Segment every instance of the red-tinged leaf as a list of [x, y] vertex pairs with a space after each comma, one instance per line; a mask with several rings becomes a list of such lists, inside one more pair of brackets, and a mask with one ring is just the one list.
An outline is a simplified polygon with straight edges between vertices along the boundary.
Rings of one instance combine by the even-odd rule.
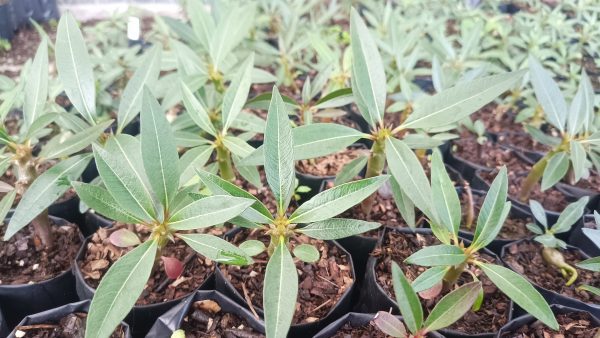
[[161, 260], [163, 261], [165, 271], [169, 279], [175, 280], [176, 279], [180, 276], [183, 271], [184, 267], [183, 263], [178, 259], [176, 258], [171, 257], [161, 256]]
[[424, 299], [428, 300], [436, 298], [441, 292], [443, 287], [443, 283], [440, 281], [432, 287], [426, 290], [419, 292], [419, 296]]
[[141, 242], [137, 235], [131, 231], [126, 229], [119, 229], [111, 234], [109, 238], [110, 242], [115, 246], [124, 248], [139, 245]]
[[379, 311], [376, 315], [373, 320], [374, 323], [384, 334], [399, 338], [403, 338], [407, 336], [407, 333], [404, 325], [399, 319], [387, 312]]

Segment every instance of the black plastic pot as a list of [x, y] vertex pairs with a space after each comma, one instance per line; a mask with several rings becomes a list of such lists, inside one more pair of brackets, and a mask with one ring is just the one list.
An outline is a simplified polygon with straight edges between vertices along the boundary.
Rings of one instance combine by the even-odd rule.
[[[441, 148], [445, 163], [453, 168], [461, 174], [463, 178], [470, 182], [471, 182], [477, 170], [489, 171], [493, 169], [467, 160], [461, 157], [460, 154], [454, 152], [453, 150], [454, 142], [449, 140], [447, 147]], [[496, 142], [496, 136], [493, 134], [488, 134], [488, 137], [493, 143]]]
[[[180, 302], [185, 298], [185, 296], [177, 299], [155, 304], [141, 305], [136, 305], [126, 317], [124, 320], [131, 326], [131, 330], [134, 337], [144, 337], [148, 331], [159, 316], [169, 310]], [[90, 237], [88, 237], [83, 244], [80, 249], [73, 265], [73, 274], [75, 277], [75, 287], [77, 296], [82, 300], [92, 299], [96, 290], [86, 283], [82, 272], [78, 264], [84, 257]], [[212, 289], [214, 286], [214, 273], [210, 275], [198, 289], [203, 290]]]
[[[72, 313], [79, 312], [87, 313], [90, 305], [90, 300], [68, 304], [42, 312], [27, 316], [17, 325], [20, 326], [44, 324], [58, 322], [62, 318]], [[122, 322], [121, 324], [125, 330], [125, 338], [131, 338], [132, 336], [129, 327], [127, 323]], [[7, 337], [10, 338], [15, 338], [16, 329]]]
[[10, 4], [8, 3], [6, 4], [0, 5], [0, 38], [2, 39], [11, 40], [14, 35], [15, 26], [12, 13]]
[[[375, 271], [375, 267], [378, 260], [376, 257], [370, 257], [367, 263], [367, 268], [365, 274], [365, 281], [361, 293], [360, 303], [356, 310], [369, 313], [375, 313], [378, 311], [388, 311], [392, 308], [392, 313], [396, 314], [400, 314], [396, 301], [389, 297], [386, 292], [377, 281], [377, 277]], [[387, 228], [377, 245], [381, 246], [386, 235], [390, 231], [394, 231], [399, 233], [412, 234], [432, 235], [431, 229], [427, 228], [418, 228], [414, 230], [407, 228]], [[470, 335], [448, 329], [440, 330], [440, 333], [447, 337], [482, 337], [490, 338], [495, 336], [496, 332], [485, 333]], [[488, 255], [496, 258], [498, 262], [501, 262], [494, 253], [486, 249], [481, 250]], [[510, 300], [509, 308], [508, 319], [512, 319], [513, 311], [513, 304]], [[464, 239], [466, 245], [470, 244], [470, 241]]]
[[[600, 304], [585, 303], [581, 301], [544, 288], [530, 281], [535, 288], [539, 291], [549, 304], [557, 304], [582, 310], [587, 311], [597, 317], [600, 317]], [[503, 258], [508, 249], [508, 245], [502, 248], [500, 257], [505, 265], [513, 271], [518, 272], [507, 262]], [[578, 251], [584, 260], [590, 257], [578, 248], [571, 246], [567, 246], [567, 250], [574, 251]], [[528, 239], [513, 242], [512, 244], [528, 241], [532, 241]]]
[[59, 11], [55, 0], [12, 0], [11, 5], [13, 8], [14, 21], [17, 28], [20, 26], [29, 24], [29, 18], [39, 22], [44, 22], [53, 19], [59, 19]]
[[[371, 322], [375, 315], [373, 312], [373, 314], [350, 312], [345, 315], [332, 323], [316, 334], [313, 338], [329, 338], [334, 336], [338, 331], [347, 324], [354, 328], [363, 326], [367, 325]], [[432, 332], [427, 335], [428, 338], [443, 338], [443, 336], [436, 332]], [[402, 317], [398, 316], [397, 317], [402, 320]], [[377, 330], [374, 327], [373, 330]]]
[[158, 318], [146, 336], [147, 338], [164, 337], [170, 337], [171, 333], [180, 328], [184, 318], [187, 316], [190, 309], [194, 302], [205, 300], [212, 300], [218, 303], [224, 313], [231, 313], [244, 320], [256, 331], [264, 334], [265, 330], [264, 323], [254, 317], [252, 313], [232, 300], [228, 298], [220, 292], [213, 290], [199, 290], [168, 311]]
[[513, 15], [515, 14], [521, 10], [520, 7], [512, 2], [508, 2], [510, 3], [506, 3], [500, 4], [498, 6], [498, 10], [502, 13]]
[[[515, 318], [505, 325], [499, 330], [498, 337], [507, 337], [515, 331], [522, 327], [522, 326], [532, 324], [538, 320], [531, 315], [527, 314], [522, 316]], [[562, 314], [572, 313], [577, 312], [590, 312], [586, 311], [583, 311], [580, 309], [558, 305], [551, 305], [551, 310], [555, 315]], [[596, 327], [600, 327], [600, 320], [596, 317], [591, 314], [591, 321]]]
[[435, 89], [433, 84], [433, 80], [429, 77], [416, 77], [413, 79], [413, 83], [417, 85], [419, 87], [424, 91], [428, 93], [434, 93]]
[[[583, 219], [584, 227], [576, 228], [570, 235], [568, 243], [573, 246], [577, 247], [591, 257], [595, 257], [600, 256], [600, 243], [595, 243], [585, 232], [600, 232], [596, 227], [595, 221], [593, 215], [585, 215]], [[594, 228], [585, 229], [585, 224], [592, 224]]]
[[64, 219], [79, 226], [80, 230], [86, 238], [90, 233], [87, 232], [84, 226], [84, 221], [85, 217], [79, 210], [79, 206], [80, 200], [77, 195], [74, 195], [69, 198], [65, 200], [60, 202], [54, 203], [48, 208], [49, 215]]
[[[357, 279], [352, 256], [340, 244], [335, 241], [328, 241], [336, 246], [341, 250], [347, 254], [351, 268], [353, 276], [355, 280], [351, 287], [346, 290], [339, 300], [326, 316], [317, 321], [310, 323], [295, 324], [291, 326], [288, 337], [296, 337], [301, 338], [306, 337], [310, 337], [316, 333], [334, 320], [338, 318], [349, 311], [352, 305], [352, 301]], [[217, 265], [215, 273], [215, 282], [216, 290], [222, 293], [246, 309], [248, 305], [244, 298], [236, 289], [233, 285], [223, 274]], [[255, 307], [257, 313], [262, 319], [265, 314], [262, 309]], [[224, 237], [226, 238], [239, 229], [235, 229]]]
[[8, 326], [5, 319], [1, 307], [0, 309], [0, 336], [5, 336], [9, 333], [8, 328]]
[[[9, 285], [0, 285], [0, 306], [3, 309], [7, 326], [11, 328], [28, 315], [57, 307], [77, 300], [77, 295], [75, 291], [75, 282], [71, 268], [55, 277], [39, 283], [31, 284]], [[50, 216], [54, 223], [59, 226], [67, 223], [65, 220]]]

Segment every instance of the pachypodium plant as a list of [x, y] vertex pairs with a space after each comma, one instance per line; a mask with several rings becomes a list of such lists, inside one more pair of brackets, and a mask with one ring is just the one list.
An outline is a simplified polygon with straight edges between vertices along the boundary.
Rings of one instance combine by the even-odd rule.
[[555, 235], [569, 231], [574, 224], [583, 216], [584, 210], [589, 198], [586, 196], [573, 203], [569, 204], [559, 216], [555, 224], [550, 227], [543, 206], [538, 202], [534, 200], [530, 200], [530, 207], [535, 218], [543, 227], [543, 231], [538, 225], [531, 223], [527, 223], [527, 228], [535, 234], [534, 240], [543, 245], [542, 256], [547, 264], [559, 270], [565, 279], [567, 279], [566, 285], [570, 286], [577, 280], [578, 276], [577, 270], [566, 261], [563, 255], [558, 249], [567, 249], [567, 244], [563, 241], [555, 237]]
[[568, 107], [563, 94], [549, 72], [544, 69], [534, 57], [529, 58], [531, 80], [536, 97], [544, 112], [545, 121], [556, 130], [558, 136], [544, 133], [541, 129], [527, 126], [526, 128], [534, 140], [551, 147], [549, 151], [534, 164], [526, 179], [522, 183], [519, 197], [522, 202], [527, 202], [532, 191], [541, 179], [541, 191], [546, 190], [565, 178], [570, 184], [574, 184], [582, 178], [589, 177], [592, 165], [600, 169], [600, 157], [598, 147], [600, 143], [600, 134], [597, 130], [594, 108], [594, 91], [590, 80], [585, 71], [582, 72], [579, 87], [569, 107]]
[[511, 209], [511, 203], [506, 201], [508, 186], [507, 172], [506, 167], [502, 167], [492, 184], [480, 210], [472, 242], [468, 245], [458, 236], [461, 220], [461, 207], [459, 197], [448, 174], [445, 169], [440, 152], [436, 149], [432, 155], [431, 172], [431, 186], [426, 180], [424, 171], [413, 153], [412, 165], [407, 166], [407, 171], [417, 171], [424, 181], [420, 184], [429, 188], [429, 194], [425, 196], [427, 208], [421, 210], [427, 218], [434, 235], [442, 244], [429, 246], [418, 251], [406, 259], [404, 263], [430, 267], [413, 282], [413, 286], [417, 292], [428, 290], [451, 290], [463, 274], [468, 273], [475, 278], [474, 270], [479, 269], [504, 293], [517, 304], [551, 328], [556, 329], [558, 325], [547, 303], [537, 290], [524, 278], [511, 270], [483, 259], [479, 253], [483, 249], [497, 237]]
[[374, 324], [384, 333], [395, 338], [425, 338], [429, 332], [435, 331], [448, 327], [458, 320], [471, 309], [483, 291], [481, 282], [476, 281], [465, 284], [452, 291], [439, 300], [426, 319], [423, 318], [423, 310], [420, 302], [419, 297], [396, 262], [392, 262], [392, 276], [393, 286], [400, 312], [403, 317], [406, 328], [403, 322], [388, 312], [383, 311], [379, 311], [373, 320]]
[[267, 265], [264, 284], [263, 299], [267, 337], [286, 337], [294, 313], [298, 289], [298, 275], [290, 251], [299, 259], [311, 263], [319, 260], [319, 252], [314, 246], [307, 244], [292, 246], [290, 239], [296, 236], [306, 236], [319, 240], [333, 240], [365, 232], [380, 227], [379, 223], [333, 217], [352, 207], [374, 192], [387, 181], [388, 176], [380, 176], [344, 184], [320, 193], [292, 211], [288, 210], [294, 193], [295, 181], [294, 158], [295, 146], [287, 108], [278, 90], [274, 88], [267, 118], [264, 143], [264, 158], [266, 178], [275, 199], [276, 213], [272, 215], [265, 205], [255, 197], [233, 184], [207, 172], [198, 171], [199, 178], [214, 195], [228, 195], [253, 199], [255, 204], [230, 222], [243, 227], [260, 230], [271, 239], [267, 247], [257, 240], [249, 240], [239, 245], [247, 250], [251, 250], [253, 255], [267, 251], [269, 258]]
[[[93, 145], [94, 156], [104, 187], [80, 182], [72, 182], [72, 185], [83, 202], [100, 214], [110, 219], [127, 224], [142, 224], [151, 234], [141, 242], [138, 235], [126, 229], [121, 229], [111, 235], [111, 241], [124, 247], [137, 246], [114, 263], [103, 277], [92, 300], [86, 326], [86, 337], [104, 338], [109, 336], [134, 305], [143, 290], [163, 248], [176, 238], [181, 239], [200, 254], [219, 263], [243, 265], [251, 263], [252, 259], [239, 248], [220, 238], [210, 234], [190, 233], [190, 231], [221, 224], [243, 212], [254, 202], [246, 198], [214, 195], [202, 198], [193, 198], [189, 195], [192, 190], [179, 188], [180, 177], [179, 172], [180, 161], [170, 125], [152, 93], [144, 88], [141, 122], [141, 141], [124, 133], [108, 139], [104, 146]], [[164, 264], [170, 264], [171, 259]]]

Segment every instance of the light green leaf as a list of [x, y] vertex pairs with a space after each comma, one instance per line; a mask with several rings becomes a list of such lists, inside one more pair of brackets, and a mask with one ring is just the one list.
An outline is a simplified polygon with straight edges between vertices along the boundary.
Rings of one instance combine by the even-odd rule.
[[438, 302], [429, 315], [423, 326], [429, 331], [439, 330], [449, 326], [458, 320], [471, 309], [471, 307], [477, 299], [482, 288], [480, 282], [472, 282], [462, 286], [446, 295]]
[[477, 264], [482, 268], [487, 277], [504, 293], [512, 300], [527, 312], [554, 330], [558, 330], [559, 326], [549, 306], [539, 292], [526, 280], [523, 277], [509, 269], [497, 265], [482, 263]]
[[242, 158], [244, 158], [252, 153], [255, 149], [243, 140], [241, 138], [229, 135], [226, 135], [222, 140], [226, 148], [234, 154]]
[[406, 278], [404, 274], [396, 262], [392, 262], [392, 273], [393, 287], [400, 312], [410, 332], [417, 332], [421, 329], [423, 321], [423, 311], [419, 299], [417, 295]]
[[267, 123], [264, 137], [265, 157], [265, 170], [267, 181], [273, 193], [277, 203], [278, 212], [281, 213], [285, 212], [293, 194], [295, 178], [294, 157], [292, 132], [285, 105], [276, 87], [273, 87], [272, 97], [267, 118]]
[[413, 203], [410, 199], [402, 190], [399, 184], [396, 179], [392, 176], [389, 181], [394, 201], [402, 217], [409, 227], [413, 229], [416, 227], [416, 220], [415, 207]]
[[45, 210], [69, 189], [69, 181], [77, 179], [82, 173], [92, 158], [90, 154], [85, 154], [72, 157], [53, 166], [42, 174], [34, 181], [23, 195], [11, 218], [5, 234], [4, 239], [7, 240], [13, 236], [18, 231], [29, 224], [33, 219]]
[[600, 272], [600, 257], [595, 257], [580, 262], [575, 265], [579, 267], [591, 271]]
[[97, 125], [94, 125], [82, 131], [63, 139], [62, 135], [57, 136], [45, 145], [39, 155], [39, 157], [47, 159], [59, 158], [73, 154], [82, 150], [98, 139], [107, 128], [112, 124], [113, 120], [109, 120]]
[[381, 226], [379, 223], [360, 220], [336, 218], [331, 218], [322, 221], [311, 223], [304, 227], [296, 229], [297, 231], [309, 237], [322, 240], [332, 240], [344, 238], [363, 233], [376, 229]]
[[238, 46], [249, 33], [253, 25], [255, 16], [256, 5], [252, 4], [246, 5], [239, 5], [229, 8], [227, 12], [223, 13], [214, 31], [209, 37], [209, 49], [213, 65], [216, 70], [220, 70], [225, 60], [236, 46]]
[[214, 147], [209, 145], [202, 145], [188, 150], [179, 158], [179, 167], [181, 170], [180, 180], [179, 185], [182, 186], [186, 185], [196, 174], [196, 170], [201, 170], [209, 160], [214, 151]]
[[582, 144], [577, 141], [570, 141], [570, 158], [574, 176], [575, 182], [579, 181], [586, 173], [587, 168], [586, 167], [586, 157], [587, 159], [586, 151]]
[[424, 266], [440, 266], [457, 265], [463, 263], [467, 258], [467, 256], [462, 249], [456, 246], [452, 245], [440, 244], [442, 245], [436, 245], [425, 247], [405, 259], [405, 263]]
[[411, 285], [415, 292], [419, 292], [427, 290], [431, 288], [443, 280], [445, 273], [451, 268], [446, 266], [435, 266], [428, 269], [422, 273], [413, 281]]
[[446, 227], [448, 231], [456, 235], [460, 227], [461, 217], [461, 207], [458, 195], [444, 165], [441, 153], [438, 149], [435, 149], [432, 157], [431, 180], [432, 195], [433, 209], [438, 217], [440, 224]]
[[286, 245], [281, 241], [270, 258], [266, 268], [263, 297], [265, 325], [266, 329], [266, 336], [276, 338], [285, 338], [291, 324], [294, 313], [298, 290], [298, 277], [295, 265]]
[[119, 221], [125, 223], [132, 224], [141, 223], [140, 219], [130, 214], [120, 206], [110, 193], [104, 188], [97, 185], [80, 182], [71, 182], [71, 184], [75, 190], [78, 196], [88, 207], [93, 209], [98, 213], [112, 220]]
[[250, 90], [252, 69], [254, 65], [254, 54], [252, 53], [244, 62], [240, 67], [239, 71], [235, 74], [234, 79], [227, 89], [223, 98], [222, 118], [223, 122], [223, 132], [227, 131], [232, 124], [237, 118], [246, 102]]
[[589, 200], [589, 196], [584, 196], [577, 201], [569, 204], [561, 213], [558, 218], [556, 222], [552, 227], [550, 231], [554, 234], [557, 234], [567, 232], [575, 222], [577, 222], [583, 215], [586, 206]]
[[181, 80], [180, 84], [183, 98], [183, 102], [185, 107], [188, 114], [195, 123], [203, 130], [212, 135], [216, 137], [217, 133], [214, 127], [206, 110], [199, 100], [195, 97], [193, 93], [185, 83]]
[[296, 246], [293, 251], [294, 256], [307, 263], [314, 263], [318, 261], [320, 257], [320, 253], [313, 245], [307, 244], [301, 244]]
[[253, 259], [243, 250], [230, 243], [225, 240], [213, 235], [207, 234], [186, 234], [178, 233], [176, 236], [182, 239], [193, 249], [205, 257], [220, 263], [234, 265], [247, 265], [253, 263]]
[[510, 202], [506, 201], [507, 197], [508, 187], [507, 168], [503, 166], [498, 173], [488, 191], [478, 216], [476, 229], [471, 247], [479, 249], [484, 247], [495, 239], [503, 224], [510, 210]]
[[544, 191], [550, 188], [560, 181], [567, 173], [569, 166], [569, 155], [565, 152], [560, 152], [553, 155], [549, 160], [544, 170], [541, 185], [541, 190]]
[[17, 194], [16, 190], [13, 189], [4, 196], [0, 201], [0, 224], [3, 224], [15, 200]]
[[595, 295], [598, 296], [600, 296], [600, 288], [595, 287], [588, 285], [582, 285], [577, 288], [580, 290], [584, 290], [590, 292]]
[[529, 62], [530, 76], [536, 97], [543, 109], [546, 120], [561, 132], [563, 132], [566, 120], [567, 110], [567, 105], [563, 95], [560, 90], [557, 83], [553, 79], [550, 73], [542, 67], [542, 66], [533, 56], [529, 56]]
[[344, 165], [338, 174], [335, 179], [334, 185], [337, 186], [348, 182], [352, 180], [363, 170], [366, 165], [368, 160], [368, 156], [359, 156], [348, 163]]
[[[530, 208], [533, 215], [536, 220], [541, 223], [544, 227], [548, 228], [547, 216], [543, 207], [538, 201], [534, 200], [530, 200], [529, 203]], [[535, 226], [539, 229], [537, 225]]]
[[86, 323], [86, 338], [105, 338], [110, 336], [123, 319], [129, 312], [142, 292], [150, 276], [153, 267], [158, 246], [155, 239], [144, 243], [131, 251], [114, 263], [102, 279], [95, 293], [91, 303]]
[[23, 118], [25, 126], [29, 127], [35, 121], [44, 113], [44, 106], [48, 98], [48, 75], [49, 71], [48, 66], [48, 46], [46, 38], [42, 38], [40, 45], [39, 45], [32, 64], [29, 71], [29, 75], [25, 80], [23, 111]]
[[416, 100], [413, 111], [402, 125], [404, 129], [410, 128], [415, 129], [430, 129], [450, 125], [463, 119], [479, 109], [494, 99], [507, 90], [514, 87], [520, 80], [524, 73], [524, 70], [520, 71], [478, 78], [473, 80], [460, 83], [453, 87], [445, 90], [432, 96], [423, 96]]
[[149, 88], [154, 88], [158, 80], [160, 70], [162, 49], [160, 45], [154, 45], [150, 50], [145, 52], [139, 63], [140, 67], [135, 72], [126, 85], [122, 95], [118, 110], [118, 133], [122, 132], [123, 128], [129, 124], [141, 110], [142, 106], [142, 99], [145, 86]]
[[70, 101], [80, 114], [91, 124], [95, 124], [96, 110], [96, 89], [92, 65], [87, 50], [83, 37], [75, 19], [70, 12], [63, 14], [57, 28], [56, 47], [56, 65], [58, 72], [59, 78]]
[[[197, 1], [188, 1], [186, 4], [186, 13], [188, 13], [190, 22], [193, 30], [193, 40], [199, 43], [205, 51], [209, 50], [211, 38], [215, 35], [215, 23], [213, 18], [203, 2]], [[189, 34], [187, 33], [178, 35], [183, 38]]]
[[352, 94], [352, 88], [343, 88], [332, 92], [319, 99], [314, 107], [314, 108], [319, 110], [322, 109], [335, 108], [344, 106], [353, 102], [354, 98]]
[[306, 223], [322, 221], [337, 215], [352, 207], [371, 195], [389, 179], [389, 175], [383, 175], [357, 181], [346, 183], [324, 191], [318, 194], [298, 207], [290, 217], [290, 222], [295, 223]]
[[361, 113], [367, 122], [372, 126], [374, 126], [382, 121], [385, 109], [386, 91], [386, 78], [382, 59], [377, 46], [368, 29], [357, 11], [353, 8], [351, 12], [350, 26], [352, 58], [352, 91], [354, 95], [356, 103]]
[[247, 240], [239, 245], [239, 248], [244, 251], [247, 255], [251, 256], [255, 256], [265, 251], [266, 247], [264, 243], [260, 241], [256, 240]]
[[188, 205], [181, 208], [168, 219], [169, 228], [175, 230], [190, 230], [203, 228], [218, 224], [223, 223], [234, 217], [239, 215], [251, 205], [254, 204], [252, 200], [245, 198], [221, 195], [209, 196], [193, 202]]
[[543, 235], [544, 233], [537, 224], [533, 223], [527, 223], [526, 226], [527, 229], [535, 234], [539, 235]]
[[29, 127], [26, 132], [25, 139], [30, 139], [36, 135], [36, 133], [40, 131], [46, 127], [60, 117], [60, 114], [56, 113], [45, 113], [37, 118]]
[[179, 185], [179, 158], [171, 127], [157, 101], [147, 87], [145, 87], [142, 100], [141, 127], [141, 145], [142, 159], [146, 175], [155, 194], [166, 210], [169, 210], [170, 202], [177, 192]]
[[242, 111], [234, 121], [232, 121], [231, 128], [246, 131], [263, 134], [264, 133], [266, 121], [259, 117], [251, 113], [246, 112]]

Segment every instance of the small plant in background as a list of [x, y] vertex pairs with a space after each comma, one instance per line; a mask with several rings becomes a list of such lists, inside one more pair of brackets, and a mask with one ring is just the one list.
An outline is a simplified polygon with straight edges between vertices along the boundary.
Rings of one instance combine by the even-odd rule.
[[528, 229], [537, 235], [533, 239], [543, 245], [542, 256], [546, 263], [558, 269], [567, 281], [565, 285], [570, 286], [577, 280], [578, 276], [577, 270], [566, 262], [563, 254], [558, 250], [568, 248], [565, 242], [555, 237], [555, 235], [569, 231], [573, 225], [583, 216], [584, 209], [589, 199], [586, 195], [576, 202], [569, 204], [561, 214], [554, 225], [549, 226], [545, 212], [541, 204], [534, 200], [530, 200], [530, 207], [534, 216], [539, 223], [543, 226], [543, 230], [535, 224], [531, 223], [527, 224]]
[[458, 320], [472, 308], [481, 293], [483, 292], [481, 283], [476, 281], [462, 285], [446, 295], [436, 304], [426, 319], [423, 318], [423, 310], [417, 294], [396, 262], [392, 262], [392, 277], [394, 290], [401, 315], [402, 315], [406, 326], [399, 319], [387, 312], [381, 311], [377, 313], [373, 321], [378, 328], [384, 333], [396, 338], [423, 338], [427, 336], [427, 333], [445, 328], [451, 325]]

